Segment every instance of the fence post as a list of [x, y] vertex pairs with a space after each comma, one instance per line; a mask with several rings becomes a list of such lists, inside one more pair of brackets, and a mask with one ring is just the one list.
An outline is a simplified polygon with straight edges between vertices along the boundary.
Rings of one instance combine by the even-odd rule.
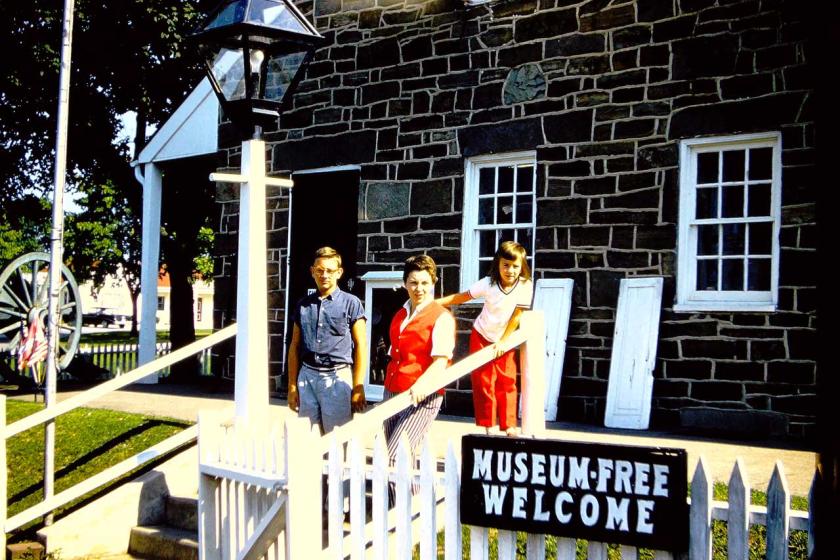
[[321, 477], [323, 460], [319, 451], [320, 446], [312, 445], [313, 440], [311, 423], [306, 418], [288, 417], [285, 426], [285, 436], [286, 448], [285, 453], [287, 485], [286, 536], [287, 558], [294, 559], [321, 557], [322, 529], [322, 516]]
[[5, 559], [6, 549], [6, 537], [5, 526], [7, 515], [7, 460], [6, 453], [7, 449], [6, 428], [6, 399], [5, 395], [0, 395], [0, 549]]
[[767, 507], [766, 530], [767, 545], [766, 556], [767, 560], [788, 560], [790, 499], [789, 492], [781, 461], [777, 461], [767, 489]]
[[690, 531], [689, 560], [712, 560], [711, 528], [712, 488], [707, 474], [704, 460], [701, 455], [691, 482]]
[[201, 464], [212, 459], [218, 461], [220, 439], [219, 434], [219, 416], [213, 412], [200, 411], [198, 421], [198, 461], [199, 465], [198, 510], [199, 554], [200, 560], [221, 560], [221, 538], [220, 529], [221, 525], [219, 517], [221, 510], [219, 501], [220, 495], [218, 481], [206, 475], [201, 472]]
[[521, 404], [522, 430], [523, 435], [538, 436], [545, 430], [545, 412], [544, 408], [545, 396], [545, 334], [544, 317], [542, 311], [530, 311], [522, 314], [520, 328], [527, 331], [527, 340], [520, 353], [520, 358], [522, 377], [522, 400]]
[[462, 556], [462, 528], [459, 515], [460, 509], [460, 477], [459, 458], [456, 454], [452, 439], [447, 444], [445, 471], [446, 482], [445, 493], [445, 560], [460, 560]]
[[749, 555], [749, 533], [750, 487], [742, 461], [738, 457], [729, 480], [727, 528], [728, 526], [727, 544], [728, 560], [747, 560]]

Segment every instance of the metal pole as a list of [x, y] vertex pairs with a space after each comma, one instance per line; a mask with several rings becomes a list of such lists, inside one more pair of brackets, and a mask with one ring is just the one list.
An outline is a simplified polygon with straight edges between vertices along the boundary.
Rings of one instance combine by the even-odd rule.
[[[67, 137], [69, 100], [72, 33], [74, 0], [65, 0], [64, 9], [57, 118], [54, 178], [54, 188], [50, 255], [48, 313], [48, 353], [46, 363], [45, 386], [45, 407], [53, 406], [56, 402], [57, 355], [59, 335], [58, 329], [59, 321], [58, 305], [61, 286], [61, 273], [63, 258], [63, 231], [64, 219], [63, 198], [65, 186], [66, 170]], [[44, 500], [48, 502], [54, 493], [55, 424], [53, 420], [45, 423], [44, 480]], [[52, 524], [52, 513], [45, 516], [45, 524]]]

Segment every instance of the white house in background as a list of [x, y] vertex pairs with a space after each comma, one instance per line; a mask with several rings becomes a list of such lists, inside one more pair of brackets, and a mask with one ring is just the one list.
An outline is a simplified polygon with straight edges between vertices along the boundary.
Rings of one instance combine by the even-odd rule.
[[[213, 307], [214, 287], [213, 282], [208, 282], [201, 280], [197, 280], [192, 284], [193, 294], [193, 317], [196, 330], [208, 330], [213, 328]], [[168, 330], [170, 325], [171, 288], [168, 274], [159, 275], [157, 286], [157, 306], [156, 310], [157, 330]]]
[[[93, 312], [98, 308], [106, 308], [120, 314], [131, 316], [132, 310], [128, 287], [123, 279], [115, 276], [108, 276], [100, 289], [96, 290], [92, 283], [88, 282], [80, 284], [79, 288], [83, 313]], [[213, 309], [214, 283], [197, 280], [193, 285], [193, 316], [195, 329], [213, 329]], [[155, 313], [156, 321], [156, 330], [168, 330], [170, 326], [170, 307], [171, 289], [168, 274], [164, 273], [158, 276], [156, 309]], [[142, 301], [138, 299], [138, 319], [142, 317]]]

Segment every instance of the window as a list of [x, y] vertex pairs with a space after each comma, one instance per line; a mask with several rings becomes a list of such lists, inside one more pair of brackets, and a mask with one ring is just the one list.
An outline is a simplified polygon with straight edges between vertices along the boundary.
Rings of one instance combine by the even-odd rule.
[[685, 140], [680, 146], [680, 196], [677, 297], [676, 311], [774, 311], [776, 306], [778, 281], [781, 174], [781, 143], [779, 133]]
[[474, 282], [487, 273], [498, 245], [505, 240], [515, 240], [524, 246], [529, 256], [529, 265], [533, 269], [533, 255], [536, 215], [536, 152], [520, 152], [503, 155], [482, 156], [469, 159], [466, 164], [465, 179], [463, 246], [461, 265], [461, 286], [464, 291]]
[[158, 295], [157, 302], [157, 310], [160, 311], [164, 311], [165, 309], [165, 297], [159, 296]]
[[203, 307], [203, 299], [201, 298], [197, 298], [196, 309], [196, 321], [201, 321], [202, 319]]

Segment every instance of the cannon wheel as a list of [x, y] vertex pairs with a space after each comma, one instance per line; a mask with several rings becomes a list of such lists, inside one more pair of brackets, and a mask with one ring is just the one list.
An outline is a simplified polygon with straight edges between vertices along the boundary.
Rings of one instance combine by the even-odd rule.
[[[43, 252], [35, 252], [23, 255], [10, 263], [0, 274], [0, 351], [14, 351], [20, 342], [22, 324], [28, 325], [38, 316], [47, 327], [50, 254]], [[77, 283], [71, 272], [66, 266], [62, 265], [61, 283], [59, 295], [59, 317], [58, 324], [59, 334], [57, 364], [60, 369], [66, 368], [73, 358], [78, 347], [82, 329], [82, 317], [81, 300]]]

